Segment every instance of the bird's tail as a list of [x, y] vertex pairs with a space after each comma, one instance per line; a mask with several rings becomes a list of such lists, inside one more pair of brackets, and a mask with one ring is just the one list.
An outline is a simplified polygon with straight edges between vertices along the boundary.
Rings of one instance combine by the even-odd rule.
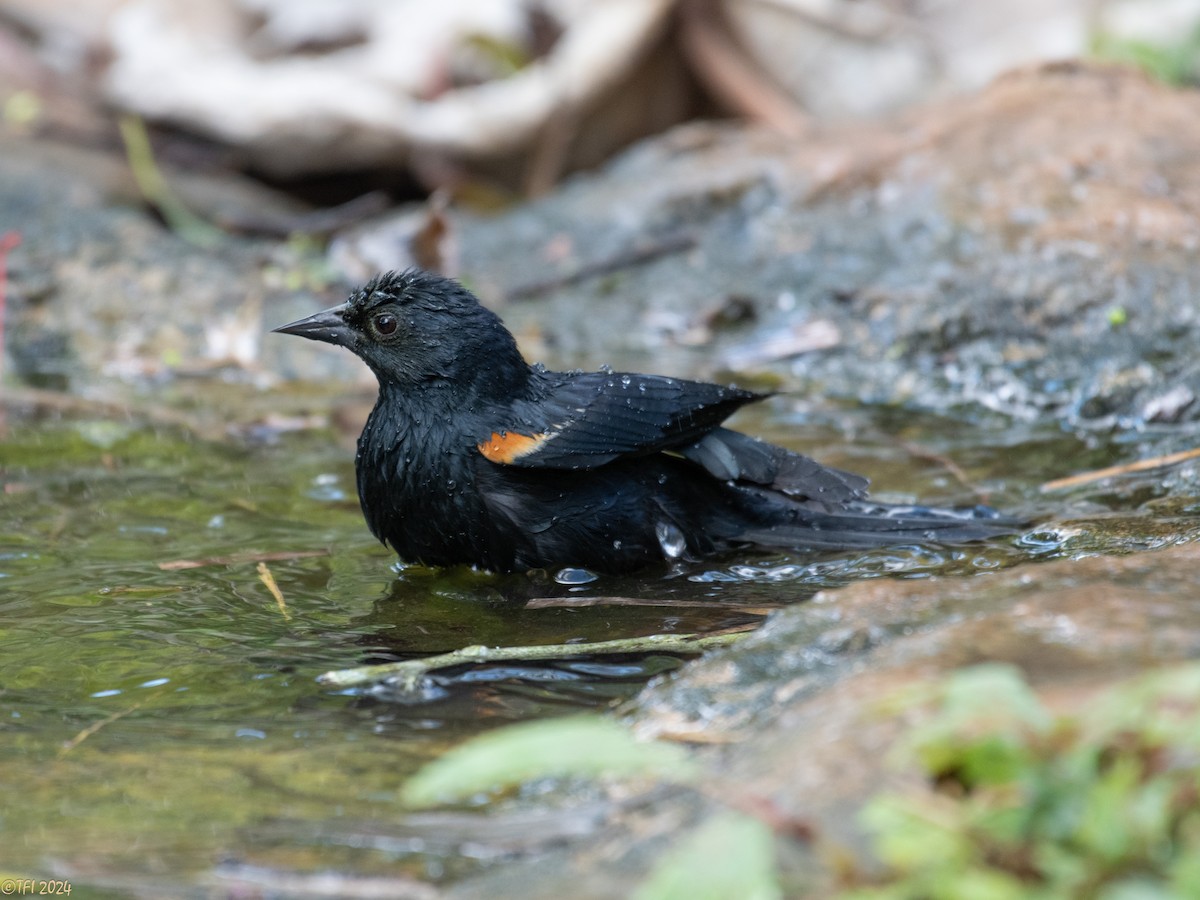
[[772, 523], [751, 525], [738, 535], [739, 539], [765, 546], [825, 550], [851, 550], [912, 543], [963, 544], [1012, 534], [1021, 529], [1025, 523], [1002, 515], [986, 506], [950, 509], [901, 504], [888, 504], [865, 499], [847, 502], [834, 511], [798, 505], [789, 510], [787, 515]]

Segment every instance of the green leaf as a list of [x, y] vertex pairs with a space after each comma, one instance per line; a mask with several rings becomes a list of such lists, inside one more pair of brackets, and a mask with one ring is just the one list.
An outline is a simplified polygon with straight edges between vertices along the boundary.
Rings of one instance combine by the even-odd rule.
[[461, 800], [483, 791], [496, 790], [544, 777], [611, 777], [650, 776], [683, 782], [693, 779], [696, 768], [681, 747], [660, 743], [640, 742], [621, 724], [599, 716], [579, 716], [520, 724], [490, 732], [464, 743], [421, 769], [404, 786], [400, 797], [409, 807], [424, 807]]
[[1045, 735], [1053, 728], [1054, 720], [1014, 666], [1001, 664], [986, 664], [954, 672], [940, 688], [941, 709], [934, 718], [918, 726], [903, 743], [903, 748], [917, 757], [928, 772], [936, 775], [954, 770], [969, 788], [985, 784], [1003, 784], [1013, 780], [1030, 765], [1029, 735]]
[[634, 895], [635, 900], [726, 900], [731, 897], [743, 900], [778, 900], [782, 895], [775, 866], [773, 833], [762, 822], [739, 813], [727, 812], [711, 818], [669, 852]]
[[1020, 669], [1012, 665], [1000, 663], [988, 663], [953, 672], [945, 685], [944, 715], [958, 728], [969, 723], [1002, 726], [1023, 726], [1037, 733], [1043, 733], [1053, 725], [1053, 717], [1042, 704], [1037, 695], [1026, 682]]
[[948, 809], [932, 799], [885, 793], [874, 797], [860, 814], [865, 827], [875, 835], [875, 849], [881, 859], [902, 873], [934, 868], [958, 869], [965, 866], [971, 855], [971, 840], [966, 833], [962, 816], [957, 808]]
[[[886, 883], [848, 895], [875, 900], [1026, 897], [1042, 899], [1087, 896], [1103, 900], [1140, 900], [1144, 897], [1200, 897], [1200, 817], [1195, 800], [1200, 788], [1200, 666], [1193, 664], [1163, 670], [1124, 682], [1090, 701], [1080, 714], [1054, 717], [1013, 668], [992, 665], [956, 672], [922, 700], [915, 689], [908, 692], [927, 706], [931, 698], [941, 701], [932, 717], [919, 725], [902, 744], [925, 770], [927, 789], [878, 795], [868, 803], [861, 820], [873, 835], [876, 854], [890, 869]], [[912, 766], [911, 755], [896, 761]]]

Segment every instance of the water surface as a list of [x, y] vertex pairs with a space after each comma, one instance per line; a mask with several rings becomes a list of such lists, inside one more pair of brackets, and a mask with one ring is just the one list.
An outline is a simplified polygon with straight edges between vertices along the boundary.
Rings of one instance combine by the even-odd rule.
[[[148, 884], [213, 883], [229, 867], [295, 871], [339, 870], [440, 880], [487, 863], [487, 853], [462, 853], [462, 842], [396, 836], [405, 819], [396, 791], [413, 769], [468, 734], [509, 721], [612, 705], [681, 661], [661, 654], [449, 671], [419, 697], [399, 697], [385, 689], [331, 691], [314, 680], [327, 670], [452, 650], [470, 644], [507, 645], [592, 641], [665, 632], [706, 632], [753, 623], [771, 610], [848, 581], [891, 574], [980, 573], [1036, 558], [1082, 552], [1067, 531], [1034, 528], [1021, 537], [965, 548], [897, 548], [844, 558], [752, 553], [619, 579], [560, 585], [551, 572], [498, 578], [480, 572], [403, 567], [365, 531], [354, 492], [351, 447], [345, 436], [322, 430], [245, 429], [204, 439], [187, 427], [28, 411], [8, 416], [0, 463], [0, 760], [0, 872], [72, 878], [73, 883], [120, 891]], [[847, 410], [815, 416], [782, 400], [738, 421], [742, 426], [842, 467], [872, 474], [881, 499], [976, 503], [1038, 513], [1037, 482], [1075, 468], [1107, 464], [1121, 449], [1052, 432], [1006, 430], [879, 410]], [[1164, 500], [1162, 488], [1086, 494], [1075, 508], [1099, 516]], [[280, 607], [259, 576], [264, 561], [285, 599]], [[1151, 541], [1153, 528], [1109, 540]], [[1181, 539], [1181, 528], [1163, 528], [1164, 540]]]

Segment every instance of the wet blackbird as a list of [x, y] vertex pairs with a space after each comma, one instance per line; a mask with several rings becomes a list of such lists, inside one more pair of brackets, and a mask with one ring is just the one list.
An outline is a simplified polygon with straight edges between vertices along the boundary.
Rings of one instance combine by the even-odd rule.
[[359, 498], [370, 531], [406, 561], [442, 566], [464, 563], [499, 573], [569, 565], [607, 572], [627, 572], [666, 559], [693, 559], [748, 545], [815, 550], [861, 548], [912, 542], [959, 543], [1010, 531], [1012, 526], [987, 509], [956, 511], [877, 503], [866, 499], [867, 480], [721, 426], [736, 409], [766, 396], [738, 388], [651, 375], [598, 372], [555, 372], [526, 362], [500, 319], [456, 281], [420, 271], [381, 274], [339, 306], [274, 330], [346, 347], [367, 363], [379, 381], [378, 399], [359, 440], [356, 463]]

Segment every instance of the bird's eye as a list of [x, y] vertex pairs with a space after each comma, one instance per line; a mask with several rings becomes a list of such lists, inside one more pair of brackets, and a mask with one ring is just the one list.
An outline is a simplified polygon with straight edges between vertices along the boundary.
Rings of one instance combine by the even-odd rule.
[[376, 316], [373, 321], [375, 330], [382, 336], [387, 336], [393, 334], [399, 325], [397, 319], [394, 315], [385, 313]]

